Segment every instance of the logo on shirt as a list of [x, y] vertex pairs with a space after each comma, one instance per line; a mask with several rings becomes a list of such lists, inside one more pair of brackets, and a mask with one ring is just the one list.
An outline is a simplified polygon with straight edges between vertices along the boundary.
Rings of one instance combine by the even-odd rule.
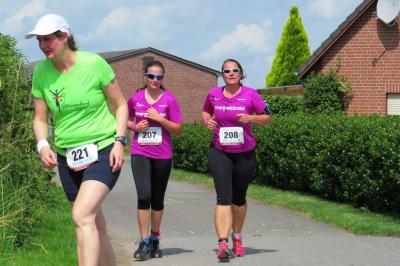
[[215, 110], [230, 111], [245, 111], [245, 107], [243, 106], [215, 106]]
[[240, 101], [246, 101], [246, 99], [242, 98], [240, 98], [236, 100]]
[[136, 107], [140, 107], [144, 106], [144, 105], [138, 102], [137, 101]]
[[161, 105], [158, 106], [160, 107], [167, 107], [167, 105], [165, 104]]
[[61, 108], [60, 103], [63, 99], [64, 95], [61, 95], [61, 92], [65, 89], [63, 88], [59, 90], [57, 88], [54, 92], [50, 90], [49, 91], [53, 96], [53, 100], [54, 100], [57, 107], [60, 113], [61, 113]]

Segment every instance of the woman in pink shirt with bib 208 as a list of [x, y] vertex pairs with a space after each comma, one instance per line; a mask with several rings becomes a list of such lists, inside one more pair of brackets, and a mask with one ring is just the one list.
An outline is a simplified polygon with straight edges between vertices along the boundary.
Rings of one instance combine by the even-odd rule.
[[133, 254], [134, 258], [141, 260], [146, 260], [152, 258], [159, 258], [163, 256], [159, 246], [159, 234], [164, 207], [164, 197], [172, 164], [172, 147], [171, 134], [180, 134], [182, 118], [179, 105], [174, 96], [162, 86], [162, 80], [164, 77], [164, 67], [162, 63], [158, 61], [153, 61], [146, 66], [144, 77], [146, 85], [135, 93], [128, 101], [129, 117], [128, 126], [134, 133], [131, 148], [131, 165], [138, 197], [137, 208], [137, 215], [141, 239], [138, 249]]
[[[210, 173], [213, 177], [217, 195], [217, 204], [215, 210], [214, 220], [218, 241], [217, 258], [222, 261], [228, 260], [233, 256], [245, 256], [245, 250], [242, 244], [242, 237], [241, 233], [247, 211], [246, 194], [249, 183], [252, 179], [256, 163], [255, 152], [256, 143], [251, 131], [253, 124], [266, 125], [270, 123], [272, 119], [271, 113], [266, 103], [256, 91], [243, 85], [241, 81], [244, 77], [242, 67], [239, 62], [233, 59], [224, 60], [222, 67], [223, 78], [226, 86], [217, 87], [209, 91], [203, 107], [202, 118], [206, 127], [214, 132], [211, 145], [208, 154], [208, 165]], [[231, 230], [233, 245], [231, 250], [228, 244], [229, 234]]]

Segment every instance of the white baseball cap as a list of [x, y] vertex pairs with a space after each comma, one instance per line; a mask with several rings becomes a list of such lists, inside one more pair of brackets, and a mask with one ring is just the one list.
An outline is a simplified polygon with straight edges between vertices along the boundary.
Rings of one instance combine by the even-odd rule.
[[31, 38], [37, 35], [48, 35], [53, 33], [57, 31], [61, 31], [67, 33], [69, 37], [71, 35], [70, 31], [70, 27], [67, 21], [62, 17], [58, 15], [54, 14], [48, 14], [41, 17], [36, 24], [35, 28], [24, 37], [27, 39]]

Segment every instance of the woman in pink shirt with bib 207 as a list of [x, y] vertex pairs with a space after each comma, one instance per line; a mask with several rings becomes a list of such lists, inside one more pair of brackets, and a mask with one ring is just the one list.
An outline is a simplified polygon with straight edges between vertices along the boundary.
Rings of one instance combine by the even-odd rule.
[[174, 96], [162, 86], [162, 80], [164, 77], [164, 67], [162, 63], [158, 61], [152, 61], [145, 68], [144, 78], [146, 84], [143, 88], [138, 90], [128, 101], [129, 116], [128, 126], [134, 133], [131, 148], [131, 164], [138, 198], [137, 205], [137, 216], [141, 238], [138, 249], [133, 254], [134, 258], [141, 260], [146, 260], [152, 258], [161, 258], [162, 254], [159, 244], [160, 227], [164, 208], [164, 197], [172, 165], [172, 147], [171, 134], [180, 134], [182, 118], [179, 105]]

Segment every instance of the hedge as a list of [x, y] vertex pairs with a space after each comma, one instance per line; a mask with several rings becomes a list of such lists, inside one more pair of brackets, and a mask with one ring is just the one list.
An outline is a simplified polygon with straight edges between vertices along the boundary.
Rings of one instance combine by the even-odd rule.
[[[289, 116], [275, 117], [271, 126], [262, 127], [256, 125], [254, 132], [258, 143], [256, 151], [257, 155], [257, 165], [255, 182], [284, 189], [310, 192], [320, 196], [342, 202], [352, 203], [356, 206], [379, 211], [400, 211], [400, 151], [400, 118], [396, 117], [330, 115], [332, 116], [295, 114]], [[185, 124], [182, 136], [174, 137], [175, 161], [175, 166], [192, 171], [207, 172], [207, 152], [211, 137], [211, 133], [202, 125], [196, 124]]]
[[26, 73], [23, 67], [26, 63], [26, 58], [16, 49], [16, 40], [0, 33], [0, 152], [0, 254], [12, 254], [15, 247], [29, 247], [29, 237], [37, 223], [53, 201], [48, 196], [50, 185], [50, 172], [42, 169], [40, 161], [35, 151], [35, 140], [31, 124], [33, 117], [29, 86], [24, 78]]

